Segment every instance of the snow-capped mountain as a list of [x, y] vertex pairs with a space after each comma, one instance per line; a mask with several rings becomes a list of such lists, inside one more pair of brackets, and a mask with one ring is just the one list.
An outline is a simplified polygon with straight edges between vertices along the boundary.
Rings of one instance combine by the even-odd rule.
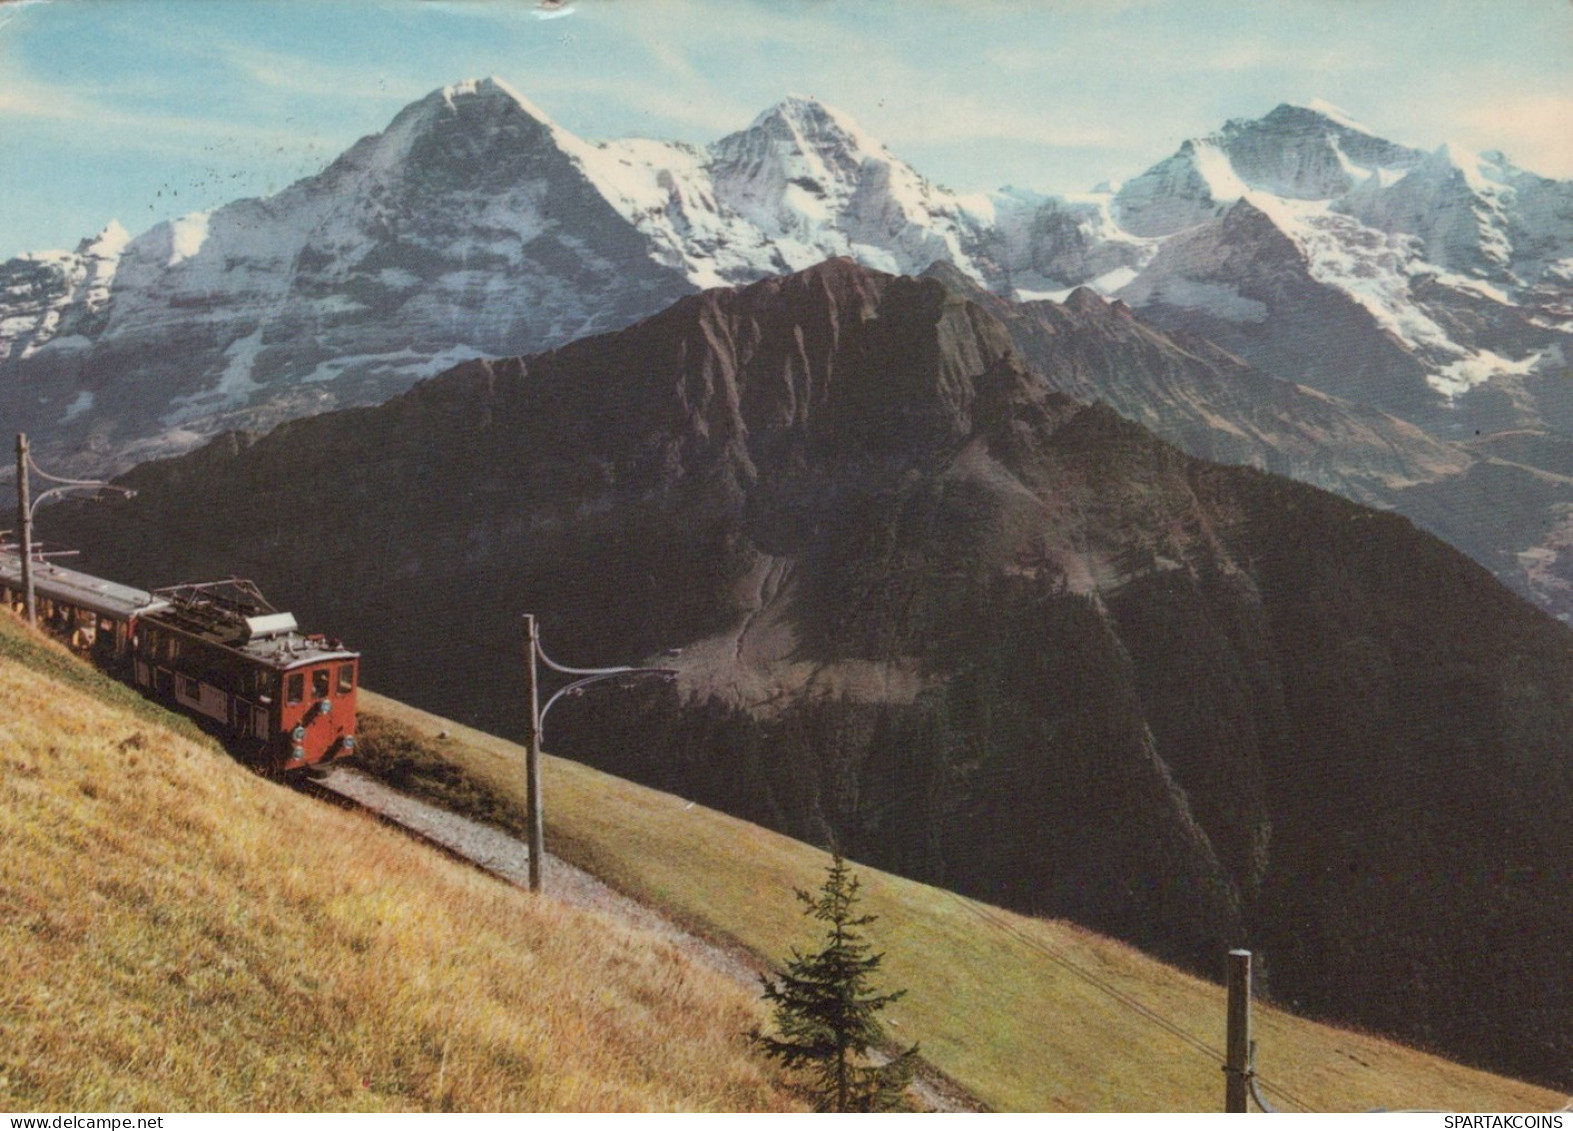
[[756, 119], [748, 129], [724, 138], [713, 147], [712, 177], [719, 206], [749, 221], [775, 244], [785, 265], [796, 271], [833, 256], [850, 256], [875, 269], [912, 274], [937, 261], [947, 261], [978, 275], [984, 268], [974, 260], [979, 235], [993, 216], [987, 198], [963, 198], [934, 187], [846, 116], [811, 99], [791, 97]]
[[987, 198], [963, 199], [932, 186], [844, 115], [805, 98], [791, 97], [708, 149], [639, 138], [592, 144], [561, 129], [508, 85], [490, 78], [446, 87], [405, 108], [382, 134], [363, 139], [322, 172], [266, 199], [242, 201], [157, 226], [132, 240], [116, 227], [75, 252], [23, 257], [0, 268], [0, 409], [48, 445], [105, 466], [180, 449], [224, 427], [253, 427], [339, 405], [375, 402], [465, 357], [533, 352], [633, 322], [694, 289], [745, 282], [845, 255], [893, 272], [915, 273], [939, 259], [981, 277], [995, 274], [983, 253], [994, 212]]
[[73, 252], [48, 252], [26, 255], [0, 265], [0, 362], [18, 364], [31, 358], [45, 345], [53, 341], [55, 351], [67, 351], [91, 340], [99, 325], [121, 257], [131, 237], [118, 222], [112, 222], [96, 237], [83, 240]]
[[182, 448], [224, 426], [265, 424], [340, 404], [375, 402], [460, 359], [543, 347], [626, 324], [694, 288], [683, 273], [666, 266], [587, 172], [589, 146], [560, 130], [521, 98], [494, 81], [449, 86], [406, 108], [382, 134], [361, 140], [324, 171], [264, 200], [244, 200], [156, 227], [120, 245], [107, 295], [71, 279], [91, 279], [106, 239], [71, 255], [9, 263], [4, 340], [0, 349], [0, 408], [46, 442], [64, 440], [119, 458]]
[[505, 83], [491, 79], [450, 85], [405, 108], [382, 133], [359, 141], [325, 170], [269, 198], [243, 200], [129, 237], [117, 224], [70, 252], [29, 255], [0, 266], [0, 409], [45, 446], [101, 468], [183, 448], [225, 427], [254, 427], [339, 405], [375, 402], [467, 356], [530, 353], [636, 321], [695, 289], [742, 283], [843, 255], [880, 270], [912, 274], [944, 261], [1005, 298], [1062, 300], [1078, 285], [1121, 298], [1159, 325], [1199, 332], [1274, 374], [1405, 416], [1444, 434], [1552, 422], [1573, 431], [1573, 412], [1542, 387], [1565, 369], [1573, 306], [1573, 184], [1534, 177], [1494, 154], [1476, 158], [1447, 145], [1431, 154], [1381, 139], [1329, 106], [1284, 107], [1194, 140], [1125, 185], [1068, 198], [1015, 189], [966, 198], [933, 185], [839, 110], [792, 96], [708, 148], [639, 138], [593, 143], [565, 131]]
[[1185, 141], [1176, 153], [1122, 186], [1114, 196], [1116, 213], [1123, 228], [1137, 236], [1163, 236], [1220, 216], [1231, 203], [1254, 191], [1297, 200], [1337, 199], [1373, 177], [1397, 178], [1418, 164], [1424, 154], [1377, 138], [1336, 109], [1323, 104], [1303, 108], [1285, 104], [1259, 120], [1234, 120], [1213, 136]]
[[1429, 153], [1385, 142], [1334, 110], [1281, 106], [1259, 121], [1232, 122], [1216, 135], [1186, 142], [1178, 152], [1110, 195], [1112, 213], [1128, 232], [1154, 241], [1152, 255], [1129, 280], [1082, 280], [1124, 299], [1164, 326], [1195, 330], [1284, 377], [1408, 416], [1446, 436], [1507, 427], [1573, 426], [1555, 387], [1566, 370], [1573, 322], [1573, 183], [1552, 181], [1516, 168], [1500, 154], [1472, 155], [1450, 144]]

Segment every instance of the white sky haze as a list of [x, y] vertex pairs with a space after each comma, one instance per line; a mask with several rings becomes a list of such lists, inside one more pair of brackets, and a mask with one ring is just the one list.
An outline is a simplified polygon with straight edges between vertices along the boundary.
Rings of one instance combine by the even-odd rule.
[[158, 222], [244, 196], [267, 195], [323, 167], [359, 137], [382, 130], [402, 106], [450, 82], [496, 74], [570, 131], [591, 139], [638, 135], [706, 142], [738, 129], [789, 93], [811, 95], [846, 112], [926, 176], [960, 191], [992, 190], [1007, 185], [1069, 193], [1134, 174], [1232, 117], [1259, 117], [1281, 102], [1328, 101], [1392, 141], [1431, 148], [1451, 140], [1472, 149], [1502, 149], [1523, 168], [1573, 179], [1573, 6], [1565, 0], [786, 0], [580, 0], [546, 11], [530, 0], [0, 0], [0, 257], [74, 245], [115, 218], [135, 235]]

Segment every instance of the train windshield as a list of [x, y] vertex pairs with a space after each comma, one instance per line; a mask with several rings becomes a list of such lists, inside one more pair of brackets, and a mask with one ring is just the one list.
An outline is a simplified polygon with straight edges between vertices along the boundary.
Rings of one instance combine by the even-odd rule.
[[346, 663], [339, 666], [338, 672], [337, 687], [338, 694], [343, 695], [347, 694], [353, 690], [355, 685], [355, 665]]

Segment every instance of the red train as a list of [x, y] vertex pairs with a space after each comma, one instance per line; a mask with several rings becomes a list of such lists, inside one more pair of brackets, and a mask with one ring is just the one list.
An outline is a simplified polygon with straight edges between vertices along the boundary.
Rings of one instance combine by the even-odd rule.
[[[222, 738], [247, 761], [270, 773], [293, 773], [354, 753], [359, 654], [319, 634], [302, 634], [291, 614], [274, 610], [252, 583], [235, 579], [148, 592], [47, 563], [34, 562], [33, 581], [39, 623], [112, 674], [142, 689], [146, 694], [192, 717]], [[21, 612], [24, 600], [20, 557], [0, 550], [0, 598]]]

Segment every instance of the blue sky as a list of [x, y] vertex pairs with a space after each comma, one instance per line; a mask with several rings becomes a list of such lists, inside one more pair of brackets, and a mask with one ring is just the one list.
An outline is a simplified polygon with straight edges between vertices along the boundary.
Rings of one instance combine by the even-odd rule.
[[247, 195], [266, 195], [320, 168], [360, 136], [380, 131], [403, 105], [451, 81], [497, 74], [569, 130], [590, 138], [642, 135], [706, 142], [738, 128], [788, 93], [810, 94], [847, 112], [927, 176], [960, 191], [1013, 185], [1050, 191], [1084, 191], [1103, 179], [1129, 176], [1232, 117], [1259, 117], [1278, 103], [1326, 99], [1387, 138], [1428, 148], [1450, 140], [1475, 149], [1502, 148], [1520, 165], [1551, 176], [1573, 177], [1573, 7], [1565, 0], [795, 0], [579, 0], [547, 17], [534, 0], [0, 0], [0, 255], [71, 246], [115, 218], [136, 234], [160, 221]]

